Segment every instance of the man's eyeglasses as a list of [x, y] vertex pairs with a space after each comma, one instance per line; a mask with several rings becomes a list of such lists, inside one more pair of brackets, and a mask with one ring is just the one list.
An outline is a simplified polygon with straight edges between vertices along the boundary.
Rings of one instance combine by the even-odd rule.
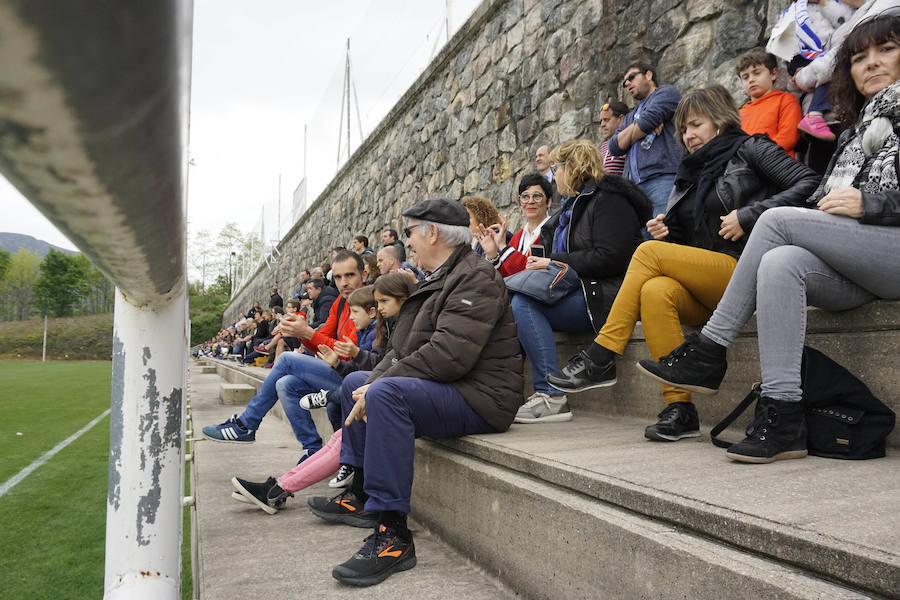
[[427, 226], [429, 224], [425, 223], [418, 223], [420, 224], [411, 225], [404, 228], [403, 231], [404, 234], [407, 239], [411, 237], [412, 231], [417, 227], [423, 226]]
[[562, 166], [566, 164], [565, 160], [562, 162], [556, 163], [550, 166], [550, 170], [553, 175], [555, 176], [560, 166]]
[[623, 79], [622, 86], [627, 88], [627, 84], [631, 82], [635, 77], [643, 73], [640, 71], [635, 71], [630, 74]]
[[542, 193], [524, 194], [524, 193], [519, 195], [519, 199], [522, 204], [538, 204], [545, 200], [546, 196]]

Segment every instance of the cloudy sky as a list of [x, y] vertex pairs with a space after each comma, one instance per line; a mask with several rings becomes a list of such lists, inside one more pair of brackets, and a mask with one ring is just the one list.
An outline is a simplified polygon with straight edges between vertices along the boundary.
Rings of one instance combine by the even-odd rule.
[[[436, 46], [438, 52], [446, 41], [445, 12], [449, 3], [451, 36], [481, 2], [474, 0], [335, 0], [326, 3], [300, 0], [269, 0], [257, 3], [234, 0], [195, 0], [190, 153], [191, 157], [188, 218], [190, 231], [207, 230], [215, 234], [226, 222], [236, 222], [243, 231], [251, 231], [261, 223], [263, 207], [274, 216], [281, 195], [283, 221], [287, 221], [292, 195], [304, 172], [303, 131], [308, 126], [306, 169], [311, 200], [335, 174], [346, 43], [349, 36], [352, 74], [359, 103], [359, 118], [355, 106], [351, 115], [352, 148], [359, 144], [359, 119], [364, 133], [370, 132], [427, 65]], [[4, 220], [0, 230], [28, 234], [66, 248], [75, 248], [9, 184], [0, 177], [0, 210], [17, 218]]]

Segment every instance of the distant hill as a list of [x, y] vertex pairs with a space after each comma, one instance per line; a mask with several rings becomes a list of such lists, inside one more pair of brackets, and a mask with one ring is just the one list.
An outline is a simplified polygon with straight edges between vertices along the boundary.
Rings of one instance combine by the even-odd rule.
[[43, 258], [48, 253], [51, 248], [69, 255], [74, 255], [79, 254], [79, 252], [59, 247], [25, 234], [4, 232], [0, 232], [0, 248], [7, 250], [15, 254], [21, 246], [28, 250], [36, 253]]

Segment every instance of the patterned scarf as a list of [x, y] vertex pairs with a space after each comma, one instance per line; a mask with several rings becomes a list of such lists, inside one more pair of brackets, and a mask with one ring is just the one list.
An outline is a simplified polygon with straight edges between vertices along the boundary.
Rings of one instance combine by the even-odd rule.
[[868, 193], [900, 189], [898, 182], [898, 153], [900, 145], [900, 79], [876, 94], [864, 104], [860, 119], [838, 153], [834, 166], [811, 199], [815, 203], [833, 190], [848, 187], [853, 187]]

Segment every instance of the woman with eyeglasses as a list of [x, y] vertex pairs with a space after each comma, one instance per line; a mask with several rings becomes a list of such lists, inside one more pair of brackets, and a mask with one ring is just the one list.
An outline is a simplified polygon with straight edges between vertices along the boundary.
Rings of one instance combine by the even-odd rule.
[[[564, 262], [579, 275], [581, 286], [553, 304], [545, 304], [522, 294], [513, 294], [511, 302], [520, 341], [531, 365], [534, 392], [516, 414], [517, 423], [557, 422], [570, 420], [572, 416], [563, 393], [550, 387], [544, 377], [559, 367], [553, 331], [578, 332], [596, 331], [603, 323], [632, 253], [641, 240], [640, 227], [651, 215], [650, 199], [633, 183], [619, 176], [605, 174], [601, 154], [591, 141], [582, 139], [565, 142], [550, 152], [551, 169], [563, 200], [559, 211], [545, 221], [550, 195], [545, 184], [526, 176], [520, 185], [520, 204], [526, 217], [526, 227], [506, 247], [501, 228], [484, 229], [482, 243], [487, 256], [495, 259], [495, 265], [505, 276], [524, 269], [546, 269], [551, 260]], [[539, 256], [533, 251], [538, 245], [543, 256]], [[536, 236], [534, 228], [543, 221]]]
[[900, 79], [900, 16], [880, 16], [861, 23], [848, 35], [835, 56], [831, 88], [833, 102], [846, 126], [820, 185], [808, 199], [807, 208], [781, 208], [765, 213], [758, 223], [718, 307], [700, 333], [693, 336], [658, 363], [641, 361], [641, 370], [660, 381], [706, 393], [716, 393], [727, 369], [726, 351], [755, 309], [762, 378], [759, 397], [746, 439], [727, 448], [726, 457], [740, 462], [769, 463], [776, 460], [801, 458], [807, 455], [807, 435], [801, 385], [801, 372], [807, 305], [838, 311], [858, 307], [877, 298], [900, 300]]
[[[688, 92], [679, 103], [673, 117], [678, 137], [688, 154], [681, 162], [665, 214], [659, 214], [647, 223], [647, 231], [655, 238], [640, 245], [631, 260], [625, 278], [606, 321], [592, 345], [569, 360], [563, 368], [548, 375], [547, 380], [552, 387], [570, 393], [616, 384], [615, 356], [624, 352], [638, 319], [641, 323], [648, 348], [654, 360], [683, 343], [682, 324], [701, 325], [709, 318], [723, 294], [749, 234], [760, 215], [770, 207], [801, 204], [817, 186], [818, 176], [810, 169], [797, 162], [764, 135], [749, 136], [741, 130], [741, 122], [732, 97], [721, 84]], [[645, 428], [645, 438], [670, 442], [699, 435], [699, 418], [688, 391], [663, 384], [662, 389], [666, 407], [658, 416], [658, 422]]]

